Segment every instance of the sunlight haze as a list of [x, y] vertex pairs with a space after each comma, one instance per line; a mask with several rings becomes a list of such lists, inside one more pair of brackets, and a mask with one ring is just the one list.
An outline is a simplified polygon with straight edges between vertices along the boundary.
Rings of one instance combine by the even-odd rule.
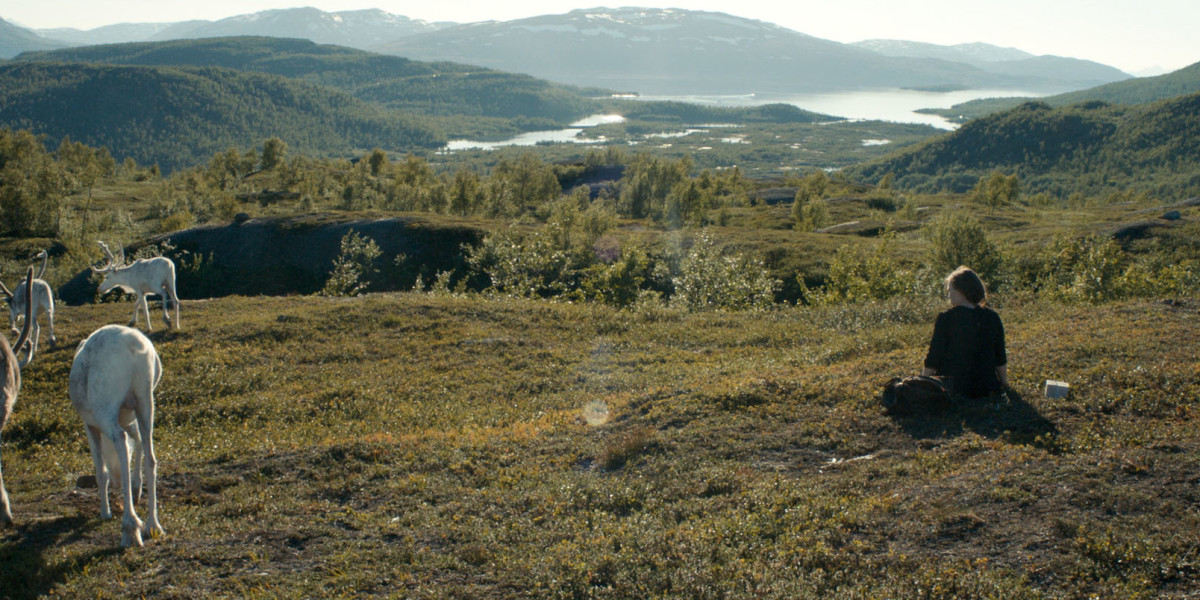
[[[1150, 0], [1134, 3], [1123, 0], [1067, 0], [1048, 2], [1041, 0], [938, 0], [918, 1], [845, 0], [837, 2], [802, 1], [783, 4], [773, 0], [686, 0], [659, 2], [617, 3], [637, 6], [714, 11], [770, 22], [813, 36], [845, 43], [869, 39], [899, 39], [946, 45], [977, 42], [1016, 48], [1038, 55], [1046, 54], [1097, 61], [1134, 74], [1175, 70], [1200, 61], [1200, 37], [1192, 31], [1200, 19], [1200, 3], [1190, 0]], [[0, 17], [26, 27], [41, 29], [66, 27], [86, 30], [118, 23], [171, 22], [190, 20], [214, 20], [266, 10], [312, 6], [328, 12], [377, 8], [393, 14], [430, 21], [471, 22], [489, 20], [510, 20], [596, 7], [597, 2], [525, 1], [503, 3], [479, 0], [454, 0], [432, 3], [385, 0], [338, 1], [322, 0], [213, 0], [202, 2], [136, 0], [132, 1], [46, 0], [38, 2], [13, 2], [0, 9]]]

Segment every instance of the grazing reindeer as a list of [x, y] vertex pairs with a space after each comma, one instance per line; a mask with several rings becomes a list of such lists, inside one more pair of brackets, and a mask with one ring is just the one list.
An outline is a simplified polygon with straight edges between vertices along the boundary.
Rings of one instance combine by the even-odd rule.
[[[15, 345], [10, 347], [6, 337], [0, 335], [0, 388], [0, 433], [13, 410], [21, 384], [21, 370], [33, 356], [31, 352], [26, 361], [20, 362], [16, 359], [15, 352], [19, 353], [23, 345], [28, 341], [31, 324], [33, 318], [30, 308], [32, 304], [29, 297], [31, 293], [33, 277], [33, 269], [29, 267], [25, 283], [25, 300], [26, 312], [24, 325]], [[13, 523], [13, 519], [9, 499], [3, 483], [3, 474], [0, 468], [0, 525], [8, 525]]]
[[[52, 346], [56, 345], [57, 341], [54, 332], [54, 304], [53, 295], [49, 284], [42, 279], [46, 271], [48, 260], [48, 254], [44, 249], [36, 258], [42, 258], [41, 270], [32, 281], [32, 290], [33, 308], [31, 312], [33, 318], [31, 344], [29, 354], [25, 362], [31, 362], [36, 351], [40, 335], [40, 326], [37, 321], [39, 314], [45, 314], [48, 320], [50, 335], [49, 339]], [[0, 290], [6, 297], [10, 310], [10, 326], [13, 332], [17, 333], [16, 322], [26, 313], [25, 288], [25, 282], [18, 284], [12, 292], [0, 281]]]
[[[153, 330], [146, 295], [151, 294], [161, 294], [164, 320], [169, 328], [179, 329], [179, 300], [176, 292], [174, 263], [169, 258], [159, 257], [138, 260], [126, 265], [123, 248], [119, 261], [102, 240], [99, 244], [107, 256], [108, 264], [100, 268], [92, 267], [92, 271], [105, 275], [99, 286], [99, 291], [102, 295], [115, 287], [121, 287], [137, 296], [133, 318], [128, 325], [136, 327], [139, 308], [144, 312], [148, 331]], [[175, 318], [173, 323], [168, 310], [168, 300], [174, 304]]]
[[150, 340], [138, 330], [118, 325], [108, 325], [96, 330], [79, 345], [69, 376], [69, 393], [72, 405], [83, 419], [94, 465], [99, 494], [101, 519], [112, 518], [108, 495], [109, 477], [117, 479], [124, 507], [121, 547], [142, 546], [142, 532], [146, 525], [136, 515], [133, 504], [140, 499], [144, 475], [148, 498], [148, 528], [152, 536], [165, 534], [158, 519], [156, 490], [157, 466], [153, 445], [154, 390], [162, 374], [161, 362]]

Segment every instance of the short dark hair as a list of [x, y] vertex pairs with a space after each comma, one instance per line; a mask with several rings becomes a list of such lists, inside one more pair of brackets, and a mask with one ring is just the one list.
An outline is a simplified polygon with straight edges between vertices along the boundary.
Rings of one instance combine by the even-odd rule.
[[961, 293], [966, 300], [976, 305], [983, 305], [986, 301], [986, 289], [981, 279], [976, 272], [965, 266], [960, 266], [946, 277], [945, 284], [947, 292], [952, 288]]

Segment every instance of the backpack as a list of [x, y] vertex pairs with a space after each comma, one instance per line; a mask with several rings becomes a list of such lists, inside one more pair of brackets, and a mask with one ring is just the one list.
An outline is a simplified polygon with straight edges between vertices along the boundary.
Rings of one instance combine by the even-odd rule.
[[880, 402], [886, 414], [898, 416], [939, 413], [949, 409], [951, 404], [948, 388], [942, 379], [934, 377], [923, 376], [896, 377], [886, 382], [880, 397]]

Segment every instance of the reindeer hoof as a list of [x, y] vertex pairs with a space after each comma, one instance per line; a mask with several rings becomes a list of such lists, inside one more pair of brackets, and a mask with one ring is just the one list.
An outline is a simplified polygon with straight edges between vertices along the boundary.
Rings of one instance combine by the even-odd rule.
[[122, 524], [122, 536], [121, 545], [124, 549], [134, 545], [138, 547], [144, 547], [142, 533], [144, 526], [140, 520], [132, 519], [125, 519]]
[[145, 547], [142, 539], [140, 530], [135, 530], [131, 533], [123, 532], [122, 536], [121, 545], [122, 548], [128, 548], [132, 546]]

